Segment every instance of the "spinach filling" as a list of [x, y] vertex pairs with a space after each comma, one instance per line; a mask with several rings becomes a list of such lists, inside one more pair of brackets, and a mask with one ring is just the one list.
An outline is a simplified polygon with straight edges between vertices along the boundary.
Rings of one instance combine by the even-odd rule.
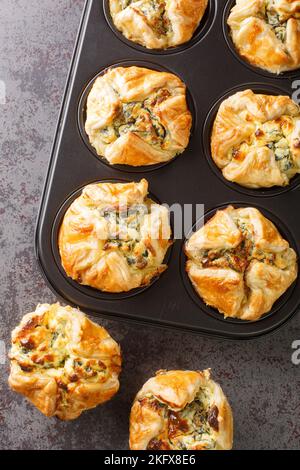
[[142, 401], [146, 401], [148, 405], [160, 413], [167, 423], [167, 432], [162, 436], [157, 436], [149, 442], [147, 449], [152, 450], [174, 449], [187, 450], [192, 446], [201, 445], [207, 449], [213, 449], [215, 446], [212, 436], [212, 430], [218, 431], [219, 427], [218, 419], [219, 409], [215, 406], [211, 406], [209, 397], [205, 388], [201, 388], [195, 397], [194, 401], [189, 404], [182, 410], [176, 412], [172, 410], [165, 404], [160, 402], [153, 396], [146, 397]]
[[209, 401], [206, 395], [206, 391], [202, 388], [198, 393], [193, 402], [187, 405], [183, 410], [178, 413], [179, 418], [186, 421], [189, 429], [188, 434], [192, 437], [194, 441], [199, 441], [204, 434], [210, 434], [211, 430], [211, 427], [209, 423], [210, 410]]
[[171, 28], [171, 24], [166, 14], [166, 0], [154, 0], [144, 1], [142, 5], [135, 6], [133, 0], [121, 0], [121, 6], [123, 10], [133, 3], [133, 7], [144, 15], [147, 23], [150, 28], [159, 36], [166, 36], [170, 32]]
[[229, 268], [234, 270], [238, 272], [243, 272], [247, 261], [244, 255], [243, 243], [239, 248], [234, 250], [224, 250], [216, 251], [212, 250], [208, 251], [208, 250], [204, 251], [202, 260], [201, 261], [202, 268], [218, 268], [222, 269], [225, 268]]
[[57, 330], [50, 330], [48, 326], [49, 325], [41, 324], [35, 326], [35, 330], [41, 330], [41, 336], [42, 340], [39, 341], [39, 335], [36, 340], [31, 336], [21, 339], [19, 344], [20, 364], [22, 369], [32, 370], [34, 368], [50, 369], [54, 368], [56, 369], [64, 367], [66, 361], [69, 357], [69, 355], [65, 348], [66, 339], [65, 332], [65, 325], [61, 325]]
[[250, 263], [254, 245], [252, 235], [246, 224], [238, 220], [236, 222], [244, 237], [241, 243], [235, 249], [211, 250], [204, 250], [201, 255], [201, 262], [202, 268], [229, 268], [240, 273], [244, 273]]
[[102, 361], [94, 359], [78, 358], [74, 359], [72, 364], [73, 374], [71, 374], [70, 379], [72, 382], [76, 382], [81, 378], [87, 379], [96, 377], [100, 374], [106, 374], [107, 370], [106, 366]]
[[[128, 265], [138, 269], [143, 269], [147, 267], [151, 261], [151, 253], [139, 240], [141, 228], [145, 215], [150, 211], [146, 204], [137, 204], [132, 206], [127, 210], [122, 212], [112, 209], [103, 209], [100, 214], [108, 221], [109, 237], [103, 248], [104, 251], [113, 250], [121, 251], [125, 257]], [[131, 234], [136, 235], [133, 240], [127, 232], [131, 230]]]
[[148, 143], [154, 147], [161, 148], [166, 140], [168, 134], [166, 129], [155, 114], [154, 109], [155, 105], [160, 104], [170, 96], [170, 92], [166, 89], [161, 89], [142, 102], [137, 101], [129, 103], [122, 103], [117, 116], [112, 125], [99, 130], [102, 141], [106, 144], [110, 144], [123, 135], [131, 132], [139, 136]]
[[275, 156], [275, 159], [279, 167], [282, 172], [287, 172], [294, 167], [292, 155], [288, 140], [286, 138], [283, 133], [279, 130], [275, 129], [267, 134], [270, 140], [267, 144], [267, 147], [273, 151]]
[[281, 42], [285, 42], [286, 38], [286, 35], [287, 21], [283, 21], [280, 19], [280, 15], [276, 12], [272, 4], [272, 2], [268, 1], [266, 3], [266, 11], [265, 15], [267, 23], [270, 25], [274, 32], [276, 36]]
[[[24, 372], [31, 372], [35, 369], [64, 369], [67, 361], [70, 361], [70, 355], [66, 347], [66, 343], [65, 324], [58, 326], [56, 330], [49, 329], [47, 324], [36, 325], [36, 329], [47, 329], [47, 335], [41, 334], [41, 341], [36, 337], [34, 341], [31, 336], [25, 338], [21, 338], [19, 344], [19, 354], [18, 361], [21, 368]], [[58, 386], [62, 394], [68, 391], [67, 386], [69, 382], [76, 382], [82, 378], [87, 379], [96, 377], [100, 374], [106, 374], [106, 368], [105, 364], [98, 360], [94, 359], [77, 358], [72, 361], [71, 368], [71, 372], [68, 373], [64, 370], [57, 381]]]
[[251, 261], [255, 259], [261, 262], [271, 265], [276, 265], [276, 254], [267, 252], [261, 250], [255, 249], [253, 236], [248, 226], [243, 220], [237, 219], [235, 221], [243, 236], [242, 242], [235, 249], [209, 250], [203, 250], [200, 255], [200, 260], [202, 268], [221, 268], [219, 269], [229, 268], [237, 272], [244, 274], [248, 267]]
[[141, 8], [142, 13], [146, 16], [148, 24], [158, 36], [166, 36], [170, 29], [170, 22], [166, 15], [166, 4], [165, 0], [151, 0], [145, 3]]
[[161, 147], [166, 137], [166, 130], [153, 111], [154, 106], [158, 103], [160, 103], [169, 97], [170, 93], [166, 90], [162, 89], [153, 96], [142, 102], [123, 103], [122, 108], [117, 119], [114, 121], [114, 129], [116, 137], [119, 137], [129, 132], [132, 132], [138, 135], [152, 145]]
[[[250, 139], [250, 142], [242, 142], [239, 148], [233, 148], [232, 150], [231, 159], [239, 159], [240, 154], [247, 152], [248, 146], [265, 146], [271, 150], [274, 154], [277, 165], [282, 173], [288, 173], [295, 168], [293, 157], [289, 142], [282, 127], [282, 123], [274, 121], [268, 121], [255, 131], [255, 139]], [[244, 147], [246, 147], [246, 151], [242, 152], [241, 151]]]

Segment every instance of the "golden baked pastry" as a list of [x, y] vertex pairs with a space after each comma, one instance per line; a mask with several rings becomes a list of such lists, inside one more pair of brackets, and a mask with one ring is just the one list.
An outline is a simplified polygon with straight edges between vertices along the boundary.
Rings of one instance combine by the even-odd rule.
[[91, 144], [95, 149], [98, 155], [103, 157], [111, 164], [122, 164], [136, 166], [151, 165], [169, 161], [184, 151], [188, 144], [190, 135], [192, 118], [187, 106], [185, 85], [178, 77], [170, 73], [156, 71], [134, 66], [132, 67], [118, 67], [110, 69], [103, 75], [96, 79], [87, 100], [87, 115], [85, 128]]
[[260, 68], [276, 74], [287, 71], [294, 70], [300, 67], [300, 0], [237, 0], [235, 5], [231, 11], [228, 22], [231, 32], [232, 39], [240, 55], [253, 65]]
[[130, 449], [135, 450], [228, 450], [232, 449], [233, 433], [233, 421], [231, 409], [221, 387], [210, 378], [210, 371], [159, 371], [155, 377], [148, 380], [138, 394], [132, 408], [130, 418]]
[[220, 169], [226, 179], [248, 188], [269, 188], [275, 186], [286, 186], [294, 176], [300, 172], [300, 107], [287, 96], [275, 96], [256, 94], [249, 89], [235, 94], [224, 101], [221, 105], [214, 123], [211, 141], [212, 158]]
[[163, 0], [109, 0], [111, 15], [116, 28], [121, 31], [126, 38], [150, 49], [165, 49], [183, 44], [190, 40], [204, 15], [208, 4], [208, 0], [175, 0], [171, 1]]
[[170, 245], [171, 233], [168, 208], [155, 203], [147, 197], [148, 191], [148, 182], [144, 179], [137, 183], [107, 183], [91, 184], [84, 188], [81, 195], [71, 205], [64, 217], [59, 234], [59, 248], [63, 267], [69, 277], [83, 285], [87, 285], [106, 292], [126, 292], [135, 288], [147, 285], [168, 267], [163, 263], [167, 251]]
[[11, 369], [9, 379], [9, 385], [15, 391], [22, 394], [28, 399], [44, 414], [49, 417], [56, 416], [63, 420], [71, 420], [80, 416], [83, 411], [90, 409], [112, 398], [117, 392], [119, 388], [118, 376], [121, 369], [121, 353], [118, 344], [113, 340], [105, 329], [89, 320], [85, 315], [78, 310], [69, 306], [64, 307], [57, 303], [53, 305], [46, 304], [38, 305], [35, 311], [24, 316], [19, 325], [12, 333], [12, 347], [9, 355], [11, 362]]
[[230, 206], [223, 210], [219, 210], [198, 232], [194, 233], [187, 243], [185, 248], [188, 259], [186, 269], [189, 277], [196, 291], [206, 304], [215, 308], [226, 317], [238, 318], [244, 320], [257, 320], [272, 309], [274, 303], [278, 300], [297, 278], [298, 270], [296, 253], [282, 237], [275, 226], [255, 208], [242, 208], [236, 209]]

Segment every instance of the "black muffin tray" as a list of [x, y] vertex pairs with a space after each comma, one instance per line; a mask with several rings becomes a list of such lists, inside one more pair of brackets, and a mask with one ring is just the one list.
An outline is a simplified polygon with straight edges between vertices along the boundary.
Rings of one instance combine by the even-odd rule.
[[[192, 40], [183, 46], [165, 51], [154, 51], [148, 50], [125, 39], [112, 25], [107, 0], [88, 0], [85, 5], [58, 124], [36, 230], [36, 252], [41, 268], [53, 291], [67, 302], [91, 314], [173, 328], [234, 339], [248, 339], [260, 336], [275, 330], [293, 316], [300, 303], [300, 277], [294, 284], [277, 302], [271, 312], [255, 322], [244, 322], [232, 319], [225, 319], [215, 310], [206, 306], [196, 294], [185, 272], [184, 240], [176, 240], [168, 255], [168, 270], [148, 287], [123, 294], [109, 294], [78, 284], [66, 276], [61, 266], [57, 245], [57, 235], [64, 213], [85, 185], [106, 180], [115, 181], [138, 181], [143, 177], [148, 180], [151, 194], [159, 201], [169, 204], [205, 204], [205, 221], [213, 215], [217, 208], [232, 204], [236, 206], [255, 206], [274, 222], [293, 248], [299, 253], [300, 227], [298, 212], [300, 177], [296, 177], [288, 188], [273, 188], [265, 191], [245, 189], [235, 184], [227, 182], [211, 160], [209, 145], [211, 127], [219, 105], [224, 98], [237, 91], [249, 88], [268, 94], [293, 94], [292, 81], [297, 77], [297, 73], [274, 76], [250, 66], [237, 56], [228, 34], [226, 20], [233, 1], [209, 0], [209, 8]], [[84, 131], [85, 105], [88, 92], [95, 77], [108, 67], [117, 65], [138, 65], [159, 70], [166, 70], [178, 75], [187, 85], [189, 107], [193, 115], [193, 130], [189, 146], [185, 152], [167, 164], [141, 168], [108, 165], [96, 155], [89, 143]], [[193, 224], [199, 222], [194, 215]]]

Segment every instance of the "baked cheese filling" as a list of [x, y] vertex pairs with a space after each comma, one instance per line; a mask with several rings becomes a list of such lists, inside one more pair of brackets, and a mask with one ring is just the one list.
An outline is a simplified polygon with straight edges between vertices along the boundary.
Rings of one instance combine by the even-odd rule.
[[68, 347], [69, 341], [66, 330], [67, 326], [67, 321], [61, 318], [59, 322], [53, 322], [46, 314], [39, 317], [35, 317], [26, 324], [20, 331], [13, 346], [12, 358], [16, 361], [23, 372], [32, 373], [44, 372], [49, 376], [55, 378], [60, 396], [62, 405], [67, 405], [67, 396], [70, 385], [81, 381], [88, 382], [100, 382], [102, 375], [104, 379], [107, 372], [106, 365], [98, 359], [77, 357]]
[[218, 310], [225, 318], [230, 317], [245, 320], [255, 321], [272, 310], [274, 304], [289, 288], [297, 278], [298, 272], [296, 252], [282, 236], [274, 224], [257, 209], [252, 207], [236, 208], [230, 206], [219, 211], [201, 228], [191, 236], [185, 247], [187, 258], [186, 271], [199, 297], [208, 305]]
[[82, 193], [71, 205], [65, 215], [60, 229], [58, 242], [62, 265], [67, 275], [81, 284], [108, 292], [125, 292], [143, 286], [149, 285], [151, 281], [167, 269], [164, 260], [168, 250], [172, 243], [168, 208], [148, 198], [148, 182], [144, 179], [137, 183], [102, 183], [89, 185], [83, 189]]
[[150, 213], [152, 201], [148, 200], [145, 204], [139, 204], [131, 206], [128, 210], [123, 211], [116, 211], [113, 207], [102, 210], [100, 214], [106, 221], [108, 225], [108, 238], [103, 248], [105, 253], [114, 251], [121, 252], [126, 259], [127, 263], [132, 269], [143, 270], [153, 266], [156, 254], [154, 247], [149, 242], [148, 246], [145, 240], [141, 240], [141, 228], [146, 214]]
[[273, 30], [276, 36], [280, 41], [284, 43], [286, 39], [287, 20], [282, 20], [280, 16], [274, 7], [274, 1], [272, 0], [268, 0], [266, 1], [265, 10], [265, 17], [266, 21], [270, 26]]
[[137, 101], [129, 103], [122, 103], [122, 105], [118, 111], [117, 115], [112, 124], [99, 130], [100, 137], [104, 144], [111, 144], [124, 134], [131, 132], [137, 135], [152, 146], [161, 149], [165, 149], [168, 145], [168, 132], [161, 122], [159, 118], [155, 113], [154, 109], [155, 105], [159, 105], [164, 101], [171, 96], [170, 92], [166, 89], [161, 89], [151, 94], [149, 98], [141, 102]]
[[26, 372], [31, 372], [35, 369], [57, 369], [64, 368], [66, 360], [70, 357], [66, 348], [67, 340], [65, 329], [65, 322], [62, 321], [59, 325], [51, 328], [47, 320], [44, 316], [39, 319], [36, 317], [22, 329], [14, 346], [18, 349], [18, 363], [22, 370]]
[[168, 35], [168, 33], [172, 32], [172, 27], [170, 22], [166, 14], [166, 0], [150, 0], [142, 1], [124, 0], [121, 2], [122, 10], [130, 6], [133, 8], [136, 13], [143, 16], [147, 24], [158, 37], [163, 37]]
[[282, 130], [275, 124], [274, 127], [266, 131], [267, 147], [274, 152], [276, 162], [279, 167], [281, 172], [287, 173], [294, 168], [294, 161], [293, 163], [292, 153], [290, 148], [289, 143]]
[[183, 409], [179, 411], [174, 411], [166, 404], [160, 401], [154, 396], [150, 394], [141, 400], [143, 405], [156, 410], [164, 420], [165, 426], [161, 433], [150, 441], [146, 450], [186, 450], [197, 447], [198, 449], [209, 450], [213, 450], [216, 446], [213, 433], [219, 431], [219, 424], [218, 419], [219, 411], [217, 406], [213, 405], [210, 398], [209, 391], [205, 388], [200, 388], [194, 400]]
[[195, 257], [195, 261], [200, 264], [201, 268], [215, 268], [224, 269], [228, 268], [245, 275], [250, 264], [254, 260], [270, 265], [274, 266], [282, 270], [289, 269], [294, 261], [290, 247], [277, 253], [259, 249], [255, 245], [253, 227], [248, 220], [240, 217], [234, 216], [233, 218], [242, 235], [242, 241], [236, 248], [227, 250], [226, 249], [218, 250], [199, 250]]
[[[293, 154], [289, 139], [291, 132], [294, 128], [294, 120], [287, 116], [283, 116], [280, 118], [272, 121], [268, 121], [262, 124], [258, 124], [255, 133], [250, 136], [248, 140], [243, 142], [238, 146], [234, 147], [231, 151], [230, 157], [230, 161], [242, 162], [253, 148], [266, 147], [272, 151], [274, 155], [276, 163], [281, 173], [283, 173], [290, 179], [296, 174], [298, 169], [294, 161]], [[299, 141], [295, 141], [293, 144], [295, 150], [299, 148]]]

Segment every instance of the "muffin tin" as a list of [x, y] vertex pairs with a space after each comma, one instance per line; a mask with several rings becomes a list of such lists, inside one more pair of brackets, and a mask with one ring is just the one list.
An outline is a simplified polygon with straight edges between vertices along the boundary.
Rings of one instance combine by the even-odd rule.
[[[52, 289], [59, 297], [89, 313], [121, 320], [128, 320], [233, 339], [248, 339], [263, 335], [275, 330], [293, 316], [300, 303], [299, 295], [300, 277], [278, 301], [271, 312], [255, 323], [229, 319], [225, 320], [217, 311], [206, 306], [194, 291], [185, 272], [184, 240], [176, 240], [167, 257], [168, 270], [148, 287], [122, 294], [108, 294], [77, 284], [66, 276], [61, 266], [57, 245], [57, 236], [62, 217], [71, 203], [85, 185], [98, 181], [138, 181], [144, 177], [148, 180], [152, 198], [168, 204], [205, 204], [205, 220], [210, 218], [217, 208], [232, 204], [236, 206], [254, 206], [275, 223], [282, 234], [299, 254], [300, 226], [297, 209], [299, 193], [300, 177], [296, 177], [288, 188], [273, 188], [269, 190], [248, 190], [226, 181], [211, 159], [209, 148], [210, 131], [217, 108], [223, 99], [239, 90], [250, 88], [265, 93], [292, 94], [292, 81], [296, 73], [274, 77], [248, 65], [233, 52], [225, 23], [232, 1], [211, 0], [208, 11], [191, 41], [185, 45], [166, 51], [151, 51], [126, 40], [112, 25], [107, 6], [108, 0], [87, 0], [84, 10], [58, 124], [36, 229], [36, 254], [43, 272]], [[179, 76], [187, 85], [189, 107], [193, 115], [194, 123], [190, 144], [184, 153], [166, 164], [140, 168], [108, 165], [96, 155], [89, 143], [84, 130], [85, 101], [93, 80], [108, 67], [117, 65], [127, 66], [136, 65], [161, 70], [167, 70]], [[197, 222], [195, 215], [193, 225]]]
[[[83, 91], [79, 102], [78, 111], [78, 125], [81, 136], [86, 146], [90, 150], [97, 160], [100, 158], [103, 163], [111, 167], [110, 163], [105, 158], [99, 157], [95, 149], [91, 144], [88, 136], [85, 130], [87, 98], [90, 92], [96, 79], [107, 71], [107, 67], [104, 67], [88, 84]], [[169, 164], [181, 155], [174, 157], [174, 159], [154, 165], [148, 166], [131, 167], [130, 173], [145, 173], [159, 168]], [[115, 67], [125, 67], [136, 66], [149, 68], [149, 62], [145, 61], [125, 60], [113, 65]], [[186, 95], [188, 107], [193, 117], [191, 132], [192, 134], [195, 129], [196, 123], [196, 117], [195, 106], [191, 95], [187, 89]], [[167, 68], [151, 62], [151, 69], [161, 72], [171, 72]], [[128, 172], [128, 165], [115, 164], [113, 169]]]

